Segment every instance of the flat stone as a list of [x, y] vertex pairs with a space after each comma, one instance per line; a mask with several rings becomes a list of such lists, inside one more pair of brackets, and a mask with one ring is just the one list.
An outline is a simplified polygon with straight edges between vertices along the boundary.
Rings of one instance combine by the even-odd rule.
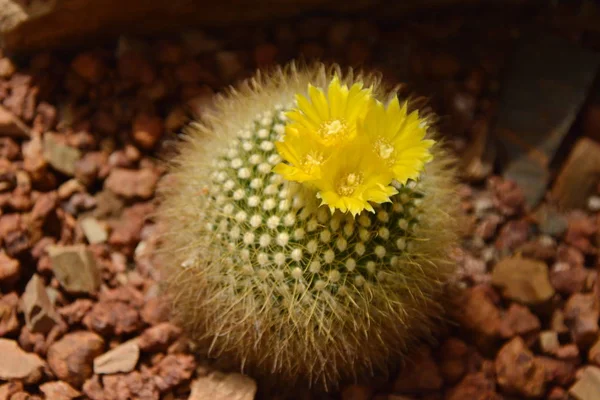
[[138, 345], [135, 341], [128, 341], [95, 358], [93, 363], [94, 373], [99, 374], [127, 373], [132, 371], [135, 367], [138, 361], [140, 354], [140, 349]]
[[5, 136], [27, 138], [30, 136], [30, 130], [28, 126], [24, 123], [16, 116], [9, 111], [4, 107], [0, 105], [0, 136]]
[[533, 305], [546, 302], [553, 296], [555, 292], [550, 282], [548, 274], [548, 268], [545, 262], [535, 260], [517, 257], [512, 257], [500, 261], [494, 268], [492, 275], [492, 284], [500, 288], [506, 298], [529, 305]]
[[35, 273], [28, 283], [22, 296], [22, 306], [25, 317], [26, 324], [30, 332], [46, 334], [60, 321], [60, 317], [56, 311], [49, 297], [42, 279]]
[[599, 398], [600, 390], [600, 368], [592, 366], [587, 366], [579, 379], [569, 390], [569, 394], [578, 400], [596, 400]]
[[257, 388], [255, 381], [248, 377], [237, 373], [224, 375], [220, 373], [214, 373], [207, 376], [198, 378], [191, 383], [191, 393], [188, 400], [204, 400], [208, 399], [215, 400], [253, 400], [256, 394]]
[[558, 333], [554, 331], [542, 331], [539, 336], [539, 344], [542, 351], [547, 354], [553, 354], [560, 346], [559, 338], [558, 337]]
[[83, 331], [70, 332], [58, 341], [52, 344], [48, 350], [47, 357], [49, 365], [56, 377], [64, 381], [77, 388], [81, 387], [85, 381], [93, 375], [92, 363], [95, 358], [104, 352], [104, 340], [99, 336], [91, 332]]
[[92, 253], [83, 245], [74, 245], [72, 246], [54, 246], [48, 249], [48, 251], [55, 276], [63, 288], [70, 293], [96, 293], [101, 283], [101, 277]]
[[80, 225], [87, 239], [90, 244], [94, 244], [106, 242], [108, 238], [108, 234], [106, 226], [94, 218], [87, 217], [89, 218], [84, 218], [80, 221]]
[[0, 353], [2, 360], [0, 363], [0, 380], [11, 380], [15, 379], [22, 380], [27, 384], [33, 384], [39, 381], [43, 376], [43, 371], [45, 364], [43, 360], [35, 353], [28, 353], [22, 350], [16, 341], [7, 339], [0, 338]]
[[75, 148], [64, 144], [59, 141], [51, 134], [48, 133], [44, 135], [43, 142], [43, 151], [44, 157], [53, 168], [62, 173], [69, 176], [74, 176], [76, 163], [82, 156], [81, 152]]
[[67, 383], [62, 381], [54, 381], [42, 384], [39, 389], [45, 395], [47, 399], [58, 400], [69, 400], [81, 397], [82, 393], [75, 389]]

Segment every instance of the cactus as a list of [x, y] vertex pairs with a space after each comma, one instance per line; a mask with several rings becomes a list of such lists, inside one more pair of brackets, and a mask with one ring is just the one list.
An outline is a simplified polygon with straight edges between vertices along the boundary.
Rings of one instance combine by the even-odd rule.
[[[325, 89], [335, 76], [348, 85], [359, 81], [382, 104], [396, 97], [396, 90], [385, 89], [378, 77], [320, 66], [298, 69], [292, 64], [268, 74], [260, 73], [216, 100], [214, 111], [189, 127], [161, 190], [162, 202], [157, 219], [164, 227], [162, 255], [166, 273], [165, 286], [176, 321], [183, 326], [203, 354], [233, 360], [238, 366], [253, 373], [274, 373], [288, 381], [302, 380], [316, 386], [333, 388], [342, 380], [388, 371], [389, 363], [406, 353], [414, 342], [431, 334], [443, 308], [440, 300], [444, 285], [453, 270], [449, 254], [456, 241], [457, 226], [452, 161], [438, 142], [429, 149], [433, 157], [419, 174], [403, 184], [393, 181], [387, 201], [371, 202], [360, 212], [322, 205], [314, 185], [287, 179], [272, 170], [278, 165], [287, 166], [278, 150], [296, 94], [306, 93], [308, 84]], [[431, 117], [419, 116], [420, 125], [431, 139]]]

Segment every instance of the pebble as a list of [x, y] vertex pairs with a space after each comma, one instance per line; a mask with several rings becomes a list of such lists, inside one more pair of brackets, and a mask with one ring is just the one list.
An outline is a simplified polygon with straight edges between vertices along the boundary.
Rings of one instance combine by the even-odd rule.
[[428, 391], [439, 390], [443, 384], [443, 379], [440, 372], [438, 364], [433, 359], [430, 349], [426, 347], [422, 347], [416, 351], [410, 358], [411, 361], [396, 378], [393, 385], [395, 392], [408, 393], [422, 391]]
[[157, 387], [162, 393], [172, 389], [188, 379], [190, 379], [196, 367], [196, 364], [193, 356], [185, 354], [169, 354], [163, 358], [153, 369], [153, 373], [155, 374], [154, 380]]
[[574, 293], [567, 301], [564, 308], [565, 322], [570, 329], [574, 341], [579, 347], [585, 349], [591, 346], [597, 340], [600, 329], [598, 322], [600, 315], [600, 310], [598, 297], [592, 293], [588, 294], [578, 293]]
[[254, 400], [257, 390], [257, 386], [254, 380], [244, 375], [235, 373], [229, 374], [214, 373], [209, 375], [195, 379], [191, 385], [191, 393], [187, 400], [202, 400], [206, 399], [217, 400]]
[[501, 321], [501, 313], [494, 300], [494, 296], [493, 289], [486, 285], [482, 284], [466, 290], [459, 302], [460, 306], [456, 310], [456, 318], [462, 327], [475, 334], [477, 345], [483, 348], [487, 348], [499, 338], [499, 329]]
[[101, 301], [94, 304], [91, 310], [86, 315], [83, 320], [83, 324], [91, 330], [103, 335], [114, 335], [129, 334], [134, 332], [139, 329], [142, 325], [139, 313], [133, 306], [121, 301]]
[[25, 138], [29, 137], [30, 133], [30, 129], [16, 116], [0, 104], [0, 135], [18, 138]]
[[0, 285], [4, 287], [10, 287], [15, 284], [18, 280], [20, 276], [21, 268], [20, 262], [16, 259], [9, 256], [4, 252], [0, 252]]
[[140, 349], [137, 343], [133, 340], [119, 345], [107, 352], [95, 358], [93, 362], [93, 367], [94, 373], [99, 374], [127, 373], [132, 371], [137, 364], [140, 354]]
[[108, 237], [107, 226], [93, 217], [87, 217], [89, 218], [84, 218], [79, 222], [85, 236], [88, 241], [88, 243], [93, 244], [103, 243], [107, 241]]
[[21, 380], [26, 384], [34, 384], [38, 382], [43, 378], [45, 363], [37, 354], [25, 352], [21, 349], [16, 341], [3, 338], [0, 338], [0, 354], [2, 358], [2, 362], [0, 362], [0, 380], [11, 380], [16, 379]]
[[599, 337], [594, 344], [590, 349], [588, 353], [588, 359], [591, 363], [597, 365], [595, 366], [600, 366], [600, 337]]
[[165, 322], [146, 329], [139, 337], [137, 343], [141, 350], [145, 352], [156, 352], [165, 351], [173, 341], [181, 335], [181, 329], [171, 323]]
[[459, 384], [449, 390], [446, 395], [445, 400], [464, 400], [468, 399], [479, 400], [501, 400], [502, 398], [495, 390], [496, 386], [494, 381], [490, 379], [482, 372], [477, 372], [466, 375]]
[[148, 150], [153, 148], [161, 137], [164, 131], [163, 121], [160, 117], [143, 113], [136, 116], [133, 122], [132, 132], [132, 136], [135, 142], [143, 148]]
[[19, 298], [16, 292], [12, 292], [7, 294], [2, 294], [0, 297], [0, 337], [7, 337], [17, 332], [19, 328], [19, 321], [17, 317], [17, 310], [19, 302]]
[[558, 337], [558, 333], [554, 331], [542, 331], [539, 336], [539, 344], [542, 351], [547, 354], [551, 354], [555, 353], [558, 349], [560, 345], [559, 339]]
[[104, 340], [99, 336], [91, 332], [81, 331], [76, 331], [65, 335], [62, 339], [56, 342], [49, 347], [47, 356], [49, 365], [56, 377], [68, 383], [76, 388], [80, 388], [87, 379], [92, 376], [93, 372], [92, 365], [95, 358], [104, 352]]
[[82, 393], [75, 389], [67, 383], [62, 381], [53, 381], [51, 382], [47, 382], [39, 386], [40, 391], [44, 394], [47, 399], [58, 400], [70, 400], [82, 397]]
[[440, 371], [445, 382], [452, 384], [460, 380], [465, 374], [467, 370], [468, 350], [467, 344], [459, 339], [451, 337], [442, 343], [440, 350], [440, 357], [441, 359], [439, 363]]
[[551, 299], [554, 294], [554, 289], [549, 280], [547, 265], [543, 262], [517, 257], [512, 257], [501, 260], [494, 268], [492, 274], [492, 284], [501, 288], [504, 297], [519, 302], [529, 305], [533, 305], [543, 303]]
[[534, 398], [539, 397], [544, 393], [545, 387], [545, 372], [543, 364], [536, 360], [533, 354], [527, 348], [523, 340], [519, 337], [515, 337], [501, 348], [497, 355], [495, 362], [495, 368], [498, 385], [508, 394], [520, 395], [529, 398]]
[[74, 176], [75, 172], [75, 166], [77, 162], [82, 156], [81, 152], [75, 148], [62, 143], [56, 139], [54, 135], [50, 133], [46, 133], [43, 138], [43, 155], [45, 160], [56, 170], [68, 176]]
[[105, 187], [114, 193], [127, 199], [141, 198], [142, 199], [148, 199], [153, 196], [159, 178], [155, 171], [146, 168], [139, 170], [131, 170], [120, 168], [113, 168], [105, 182]]
[[54, 246], [48, 249], [54, 274], [61, 285], [67, 292], [75, 294], [82, 293], [96, 293], [101, 283], [101, 276], [92, 253], [83, 245], [74, 245], [72, 246]]
[[56, 311], [47, 293], [45, 285], [39, 275], [34, 274], [28, 283], [21, 298], [22, 308], [25, 315], [26, 327], [33, 333], [38, 333], [47, 334], [57, 323], [61, 322], [60, 317]]
[[600, 392], [600, 368], [592, 366], [588, 366], [578, 380], [569, 390], [569, 394], [578, 400], [594, 400], [598, 399], [598, 395]]
[[502, 318], [502, 319], [499, 329], [501, 336], [505, 338], [510, 338], [516, 335], [523, 336], [534, 333], [539, 331], [541, 327], [541, 323], [538, 317], [533, 314], [528, 308], [513, 302]]

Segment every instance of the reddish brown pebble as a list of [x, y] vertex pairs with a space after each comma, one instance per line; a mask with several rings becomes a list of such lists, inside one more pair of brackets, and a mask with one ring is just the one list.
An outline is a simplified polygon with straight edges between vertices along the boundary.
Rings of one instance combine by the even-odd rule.
[[560, 385], [561, 386], [565, 386], [569, 385], [573, 382], [575, 375], [575, 364], [572, 362], [554, 359], [547, 357], [537, 357], [536, 361], [544, 366], [544, 370], [546, 375], [546, 382]]
[[96, 303], [88, 314], [84, 317], [83, 321], [84, 325], [90, 329], [103, 335], [108, 335], [113, 334], [118, 335], [132, 333], [141, 327], [141, 321], [137, 310], [124, 302], [116, 301], [108, 301]]
[[149, 169], [131, 170], [120, 168], [114, 168], [109, 175], [105, 182], [105, 187], [114, 193], [128, 199], [140, 198], [144, 199], [148, 199], [152, 197], [159, 178], [156, 172]]
[[500, 231], [495, 242], [495, 246], [498, 250], [507, 252], [513, 250], [527, 241], [529, 234], [530, 224], [522, 220], [517, 221], [510, 221], [503, 226]]
[[4, 287], [11, 287], [18, 280], [20, 276], [21, 267], [19, 261], [15, 259], [10, 257], [6, 254], [4, 252], [0, 252], [0, 284]]
[[66, 334], [62, 339], [50, 346], [48, 353], [48, 362], [53, 372], [58, 378], [67, 382], [76, 388], [80, 388], [87, 379], [93, 375], [92, 365], [94, 358], [103, 353], [104, 349], [104, 340], [99, 336], [90, 332], [78, 331]]
[[79, 324], [87, 313], [93, 306], [93, 302], [88, 299], [76, 299], [75, 301], [63, 307], [58, 310], [59, 314], [64, 318], [69, 325]]
[[411, 363], [407, 364], [403, 371], [399, 374], [394, 382], [394, 391], [404, 393], [416, 392], [434, 390], [439, 390], [443, 384], [443, 380], [438, 365], [432, 357], [430, 349], [426, 347], [422, 347], [415, 352], [411, 359]]
[[503, 317], [500, 326], [500, 334], [505, 338], [509, 338], [518, 335], [524, 335], [539, 331], [541, 324], [539, 320], [528, 308], [513, 302]]
[[139, 338], [137, 342], [141, 350], [147, 352], [152, 352], [165, 351], [168, 347], [181, 333], [180, 328], [167, 322], [165, 322], [154, 326], [145, 330]]
[[145, 149], [150, 149], [154, 147], [164, 132], [163, 120], [159, 117], [143, 113], [136, 116], [133, 122], [132, 135], [135, 142]]
[[156, 385], [161, 392], [167, 391], [187, 380], [191, 378], [193, 372], [196, 366], [193, 356], [180, 354], [170, 354], [163, 358], [153, 369], [153, 371], [156, 375], [155, 379]]
[[19, 298], [15, 292], [11, 292], [11, 293], [0, 295], [0, 337], [6, 337], [15, 334], [19, 328], [19, 322], [17, 318], [17, 309]]
[[467, 368], [468, 347], [464, 342], [456, 338], [448, 338], [442, 345], [440, 349], [440, 355], [441, 359], [440, 364], [440, 371], [446, 383], [454, 383], [463, 377], [466, 372]]
[[504, 297], [516, 301], [531, 305], [543, 303], [551, 299], [554, 294], [554, 290], [550, 283], [548, 275], [548, 266], [543, 262], [522, 258], [517, 256], [503, 259], [494, 267], [492, 275], [492, 283], [502, 289]]
[[2, 358], [2, 362], [0, 362], [0, 380], [20, 380], [27, 384], [34, 384], [42, 379], [45, 363], [37, 354], [25, 352], [21, 349], [16, 341], [0, 338], [0, 354]]
[[594, 343], [597, 338], [600, 329], [598, 323], [600, 316], [599, 298], [593, 293], [589, 294], [576, 293], [570, 297], [565, 305], [564, 311], [565, 315], [565, 321], [570, 330], [576, 344], [581, 348], [586, 349]]
[[495, 392], [495, 385], [494, 381], [489, 379], [482, 371], [465, 376], [461, 382], [447, 392], [445, 400], [502, 400], [501, 396]]
[[0, 399], [2, 400], [6, 400], [11, 399], [12, 395], [19, 392], [23, 390], [23, 383], [18, 381], [13, 381], [0, 385]]
[[[254, 400], [257, 389], [257, 385], [250, 377], [236, 373], [230, 374], [215, 373], [198, 378], [191, 383], [191, 392], [188, 400], [202, 400], [206, 399], [217, 400]], [[359, 388], [357, 389], [350, 389], [350, 392], [344, 390], [341, 395], [343, 400], [353, 399], [358, 400], [366, 399], [370, 398], [367, 393], [368, 388], [356, 385], [350, 386], [350, 388]]]
[[516, 337], [501, 348], [497, 355], [495, 362], [495, 368], [497, 376], [497, 381], [500, 387], [505, 391], [510, 394], [520, 395], [529, 398], [534, 398], [539, 397], [544, 393], [546, 380], [544, 366], [534, 358], [533, 354], [527, 349], [523, 340], [519, 337]]

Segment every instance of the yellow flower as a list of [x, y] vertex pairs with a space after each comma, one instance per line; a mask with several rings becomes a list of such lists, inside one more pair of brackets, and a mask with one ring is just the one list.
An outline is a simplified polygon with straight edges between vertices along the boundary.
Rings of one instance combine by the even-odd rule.
[[323, 89], [308, 84], [308, 97], [296, 95], [298, 107], [285, 114], [290, 121], [285, 128], [285, 134], [282, 141], [275, 143], [280, 156], [290, 164], [280, 164], [275, 167], [274, 172], [278, 173], [288, 180], [303, 182], [320, 177], [321, 167], [338, 145], [349, 142], [356, 136], [357, 122], [366, 114], [371, 97], [371, 89], [363, 89], [362, 83], [355, 83], [349, 89], [347, 85], [342, 85], [338, 77], [335, 75], [328, 87], [326, 95]]
[[349, 211], [354, 217], [364, 209], [374, 213], [374, 210], [369, 202], [381, 203], [390, 201], [389, 197], [397, 193], [396, 189], [389, 185], [392, 179], [391, 172], [377, 155], [369, 149], [368, 143], [358, 138], [341, 147], [335, 152], [331, 156], [323, 166], [321, 179], [315, 181], [314, 185], [318, 190], [317, 197], [321, 199], [323, 204], [329, 206], [332, 213], [336, 208], [344, 212]]
[[386, 109], [381, 102], [374, 102], [364, 120], [359, 121], [359, 135], [366, 135], [369, 139], [373, 150], [386, 165], [392, 170], [394, 179], [404, 185], [408, 179], [417, 179], [425, 164], [433, 158], [429, 150], [434, 143], [434, 140], [424, 140], [426, 129], [421, 118], [416, 111], [407, 115], [407, 107], [406, 102], [401, 108], [397, 98], [393, 98]]

